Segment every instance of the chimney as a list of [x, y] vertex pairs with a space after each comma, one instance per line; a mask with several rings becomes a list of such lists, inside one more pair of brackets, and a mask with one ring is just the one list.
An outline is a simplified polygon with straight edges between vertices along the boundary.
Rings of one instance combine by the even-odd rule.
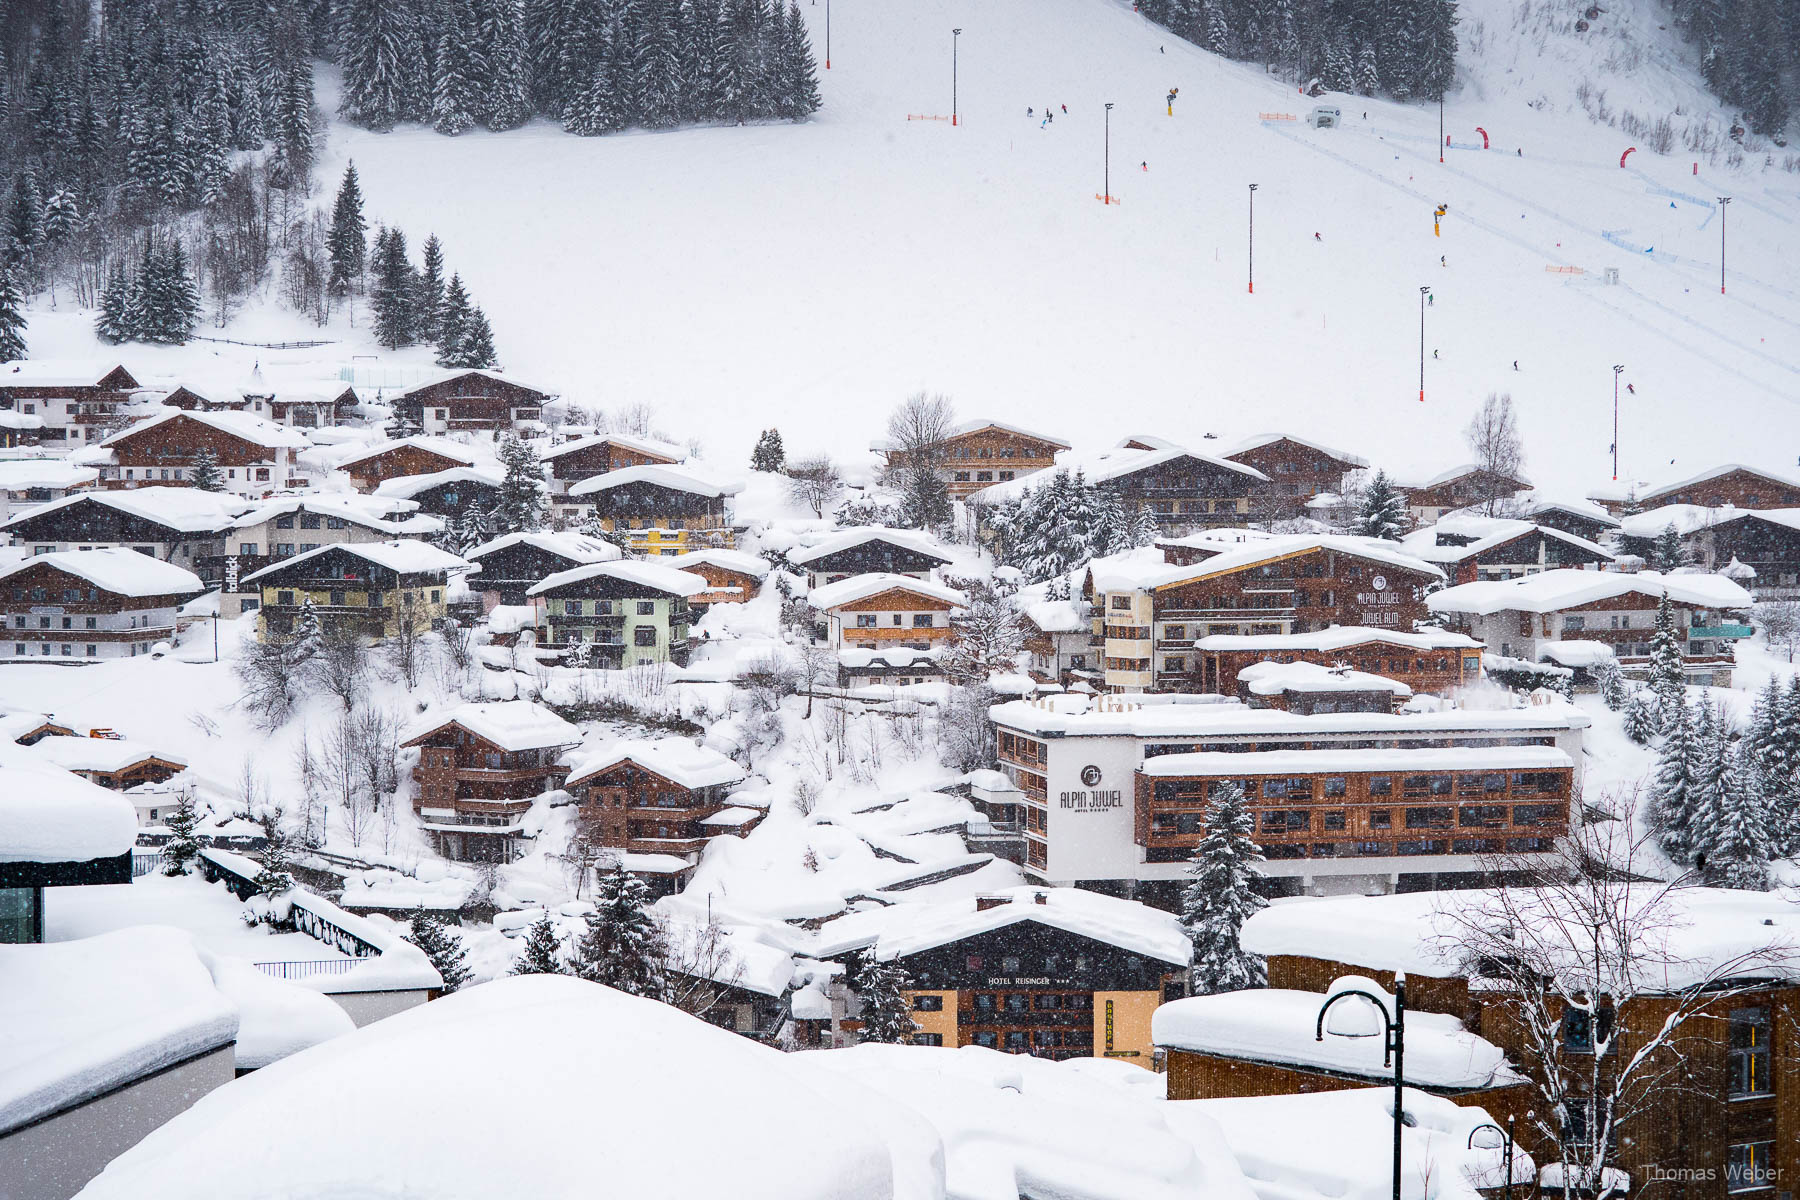
[[1010, 897], [993, 895], [977, 895], [976, 900], [976, 912], [984, 912], [1010, 903]]
[[1043, 891], [1034, 892], [1033, 903], [1040, 905], [1047, 905], [1047, 893]]

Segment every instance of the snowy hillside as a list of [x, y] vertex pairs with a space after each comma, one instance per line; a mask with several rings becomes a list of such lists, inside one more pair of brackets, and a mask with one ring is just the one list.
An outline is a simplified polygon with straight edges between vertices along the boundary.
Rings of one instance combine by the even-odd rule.
[[[1460, 429], [1487, 391], [1510, 391], [1521, 409], [1531, 477], [1562, 492], [1608, 481], [1613, 363], [1626, 364], [1622, 473], [1661, 479], [1728, 460], [1791, 468], [1792, 445], [1746, 432], [1794, 428], [1800, 385], [1800, 173], [1686, 149], [1682, 131], [1720, 138], [1725, 122], [1656, 6], [1605, 15], [1590, 33], [1574, 33], [1572, 10], [1499, 0], [1463, 4], [1461, 87], [1445, 107], [1450, 161], [1437, 164], [1435, 110], [1345, 97], [1345, 128], [1321, 131], [1258, 114], [1304, 114], [1312, 103], [1261, 70], [1216, 59], [1145, 22], [1116, 0], [923, 0], [902, 6], [837, 0], [822, 111], [812, 123], [574, 139], [542, 123], [505, 135], [332, 129], [320, 176], [329, 185], [354, 158], [374, 217], [399, 223], [417, 240], [433, 229], [491, 317], [504, 363], [587, 404], [655, 403], [668, 429], [701, 436], [715, 457], [735, 458], [767, 424], [781, 424], [792, 446], [859, 452], [896, 399], [921, 387], [950, 393], [964, 415], [1009, 418], [1094, 446], [1141, 429], [1192, 442], [1287, 427], [1421, 476], [1466, 458]], [[80, 317], [37, 317], [35, 354], [89, 349]], [[1654, 121], [1680, 108], [1670, 155], [1602, 119]], [[1712, 198], [1730, 192], [1731, 291], [1718, 292], [1720, 219]], [[951, 28], [959, 28], [959, 126], [907, 118], [950, 114]], [[1122, 203], [1102, 206], [1102, 104], [1111, 101], [1112, 190]], [[1255, 295], [1245, 291], [1247, 183], [1256, 183]], [[1420, 284], [1436, 289], [1425, 327], [1427, 403], [1418, 403]], [[353, 341], [312, 353], [335, 363], [365, 349], [365, 330], [343, 330]], [[805, 7], [822, 63], [825, 7]], [[1449, 204], [1441, 238], [1432, 236], [1431, 209]], [[1168, 88], [1181, 88], [1173, 119], [1162, 106]], [[1025, 113], [1057, 105], [1052, 125]]]

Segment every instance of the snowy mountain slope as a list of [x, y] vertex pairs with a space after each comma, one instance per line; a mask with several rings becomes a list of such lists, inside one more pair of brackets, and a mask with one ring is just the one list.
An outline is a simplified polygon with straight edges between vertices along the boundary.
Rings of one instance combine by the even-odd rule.
[[[903, 6], [836, 0], [824, 109], [811, 124], [573, 139], [548, 126], [446, 139], [421, 128], [380, 135], [334, 125], [322, 179], [356, 159], [373, 216], [399, 222], [416, 241], [434, 229], [492, 318], [504, 361], [589, 403], [656, 402], [667, 427], [703, 437], [716, 458], [742, 454], [760, 427], [780, 423], [791, 445], [859, 452], [897, 398], [918, 387], [949, 392], [964, 415], [1018, 420], [1092, 447], [1143, 428], [1185, 441], [1291, 427], [1405, 473], [1427, 474], [1466, 457], [1459, 431], [1487, 391], [1510, 391], [1520, 406], [1532, 478], [1557, 490], [1585, 489], [1610, 478], [1612, 363], [1628, 365], [1621, 473], [1660, 479], [1728, 459], [1791, 468], [1794, 446], [1759, 433], [1800, 428], [1800, 174], [1703, 156], [1640, 151], [1618, 167], [1632, 136], [1591, 119], [1579, 99], [1583, 77], [1648, 121], [1675, 107], [1721, 119], [1654, 7], [1612, 14], [1577, 40], [1559, 9], [1494, 0], [1464, 3], [1463, 89], [1446, 104], [1450, 162], [1436, 163], [1436, 111], [1345, 97], [1346, 127], [1323, 132], [1258, 114], [1304, 114], [1312, 103], [1258, 69], [1217, 59], [1148, 24], [1117, 0], [920, 0]], [[1719, 217], [1712, 197], [1730, 191], [1731, 291], [1718, 294]], [[951, 28], [960, 27], [959, 128], [907, 114], [949, 115]], [[1247, 187], [1256, 182], [1256, 294], [1245, 291]], [[1419, 405], [1419, 285], [1436, 289], [1425, 330], [1427, 403]], [[1102, 206], [1102, 104], [1111, 100], [1112, 206]], [[822, 52], [824, 7], [804, 8]], [[1431, 208], [1450, 205], [1442, 237], [1432, 236]], [[1168, 87], [1182, 89], [1173, 119], [1162, 106]], [[1604, 267], [1621, 268], [1619, 287], [1598, 282]], [[1024, 114], [1058, 105], [1053, 125]]]

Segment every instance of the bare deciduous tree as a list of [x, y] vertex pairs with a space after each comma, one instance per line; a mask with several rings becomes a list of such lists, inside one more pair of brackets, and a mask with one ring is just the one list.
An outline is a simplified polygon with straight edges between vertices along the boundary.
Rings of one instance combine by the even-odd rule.
[[409, 689], [417, 687], [421, 665], [421, 650], [424, 632], [408, 618], [398, 621], [394, 634], [386, 639], [382, 648], [384, 658], [396, 671]]
[[315, 686], [337, 697], [348, 714], [354, 707], [365, 687], [369, 656], [368, 647], [361, 635], [346, 629], [329, 630], [321, 641], [319, 650], [305, 664], [307, 679]]
[[664, 1001], [684, 1011], [700, 1018], [717, 1017], [729, 998], [729, 991], [740, 983], [744, 969], [742, 961], [733, 953], [723, 926], [714, 918], [691, 930], [669, 929], [667, 972], [668, 992]]
[[987, 581], [977, 580], [964, 584], [969, 603], [950, 617], [955, 639], [943, 657], [943, 668], [953, 682], [961, 684], [985, 683], [994, 672], [1012, 670], [1024, 647], [1026, 625], [1013, 597], [1003, 593]]
[[843, 493], [843, 481], [837, 466], [827, 457], [820, 455], [797, 460], [787, 467], [789, 497], [796, 503], [803, 504], [812, 510], [816, 517], [822, 518], [826, 507]]
[[953, 408], [948, 396], [919, 392], [907, 398], [891, 413], [887, 428], [891, 482], [903, 492], [905, 519], [920, 528], [938, 528], [948, 524], [953, 511], [941, 473], [947, 451], [946, 442], [953, 428]]
[[1513, 492], [1522, 470], [1524, 456], [1523, 447], [1510, 394], [1490, 393], [1465, 430], [1465, 439], [1474, 453], [1477, 470], [1476, 484], [1481, 502], [1489, 515], [1493, 515], [1498, 501]]
[[359, 848], [372, 827], [375, 809], [372, 799], [362, 787], [363, 773], [360, 750], [360, 740], [355, 716], [347, 710], [323, 735], [317, 755], [326, 789], [339, 806], [341, 822], [353, 845]]
[[1755, 623], [1762, 628], [1771, 651], [1784, 647], [1789, 664], [1794, 661], [1796, 649], [1800, 642], [1800, 601], [1790, 600], [1776, 600], [1755, 605], [1753, 616]]
[[297, 684], [286, 658], [285, 647], [277, 643], [254, 641], [244, 645], [235, 665], [235, 673], [242, 686], [240, 701], [258, 727], [268, 731], [277, 728], [287, 720], [295, 698]]

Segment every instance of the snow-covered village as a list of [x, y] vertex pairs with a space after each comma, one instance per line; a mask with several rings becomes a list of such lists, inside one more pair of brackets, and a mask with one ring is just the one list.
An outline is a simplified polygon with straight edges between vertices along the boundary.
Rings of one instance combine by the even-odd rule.
[[1788, 140], [1800, 74], [1800, 3], [1769, 0], [0, 0], [0, 1200], [1794, 1200], [1800, 1155], [1800, 160]]

